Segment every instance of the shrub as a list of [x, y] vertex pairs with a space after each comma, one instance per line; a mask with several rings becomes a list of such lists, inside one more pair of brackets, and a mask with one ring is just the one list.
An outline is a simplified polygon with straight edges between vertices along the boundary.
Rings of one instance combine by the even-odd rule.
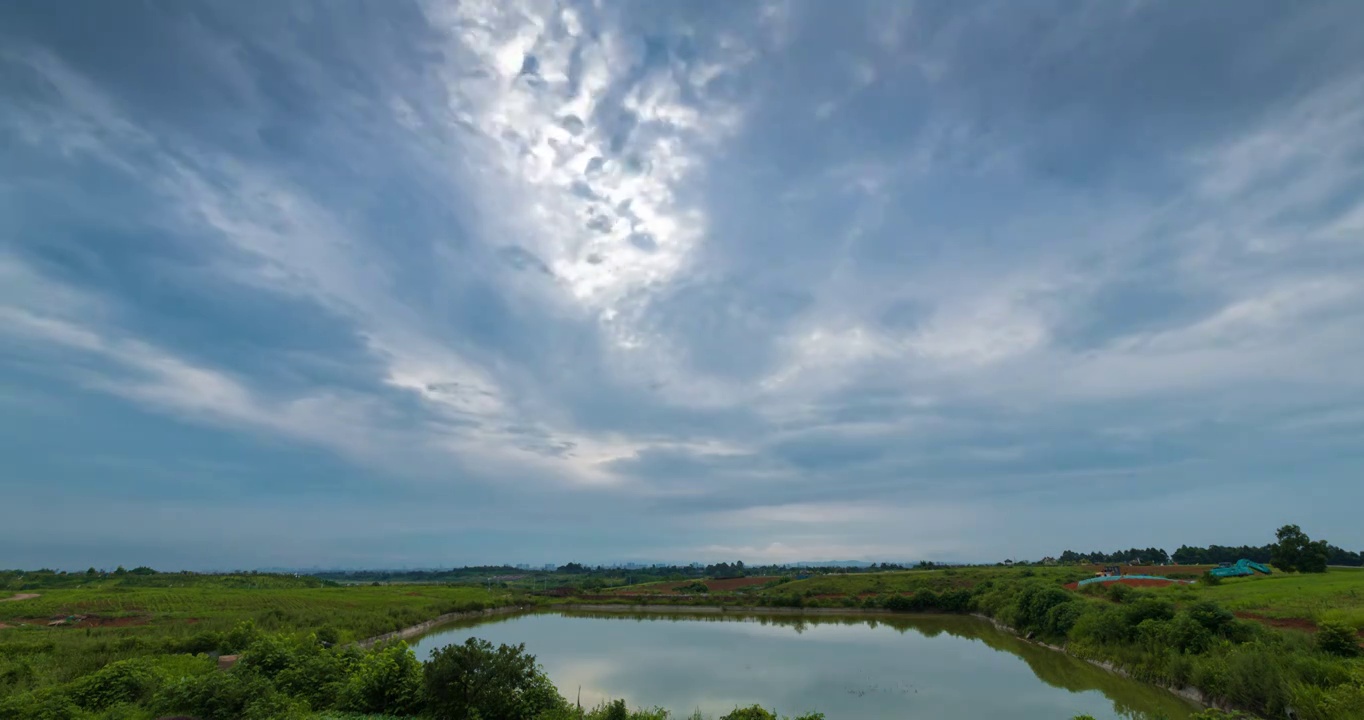
[[1073, 601], [1073, 596], [1064, 589], [1057, 587], [1037, 586], [1026, 587], [1019, 595], [1016, 601], [1017, 608], [1015, 616], [1019, 629], [1046, 630], [1050, 611], [1055, 607]]
[[1334, 655], [1345, 657], [1353, 657], [1361, 653], [1355, 630], [1352, 626], [1336, 623], [1321, 623], [1318, 628], [1318, 632], [1315, 639], [1317, 648], [1324, 652]]
[[[784, 716], [780, 717], [758, 705], [745, 708], [738, 708], [720, 718], [720, 720], [789, 720]], [[795, 720], [825, 720], [823, 713], [809, 713], [796, 717]]]
[[1148, 597], [1144, 597], [1138, 600], [1128, 603], [1122, 610], [1127, 625], [1134, 627], [1138, 625], [1146, 619], [1169, 620], [1174, 617], [1174, 606], [1171, 602]]
[[1204, 600], [1197, 602], [1187, 608], [1185, 612], [1189, 617], [1212, 633], [1221, 634], [1236, 620], [1233, 614], [1213, 602]]
[[1108, 596], [1113, 602], [1122, 603], [1127, 601], [1134, 593], [1131, 587], [1120, 582], [1110, 582], [1105, 589]]
[[1115, 644], [1127, 640], [1131, 628], [1126, 622], [1123, 614], [1116, 609], [1106, 608], [1099, 611], [1084, 614], [1076, 621], [1071, 633], [1071, 637], [1081, 640], [1086, 640], [1102, 644]]
[[563, 706], [565, 702], [530, 654], [526, 653], [523, 645], [500, 645], [496, 649], [486, 640], [471, 638], [461, 645], [451, 645], [437, 650], [426, 664], [424, 670], [428, 709], [439, 718], [462, 718], [477, 717], [481, 720], [518, 720], [539, 715]]
[[1172, 620], [1162, 624], [1162, 632], [1160, 638], [1166, 645], [1185, 653], [1204, 653], [1209, 647], [1213, 638], [1212, 633], [1202, 624], [1188, 614], [1180, 614]]
[[720, 720], [778, 720], [776, 715], [757, 704], [747, 708], [736, 708], [731, 712], [721, 717]]
[[423, 705], [423, 668], [407, 645], [400, 642], [366, 654], [360, 662], [342, 691], [341, 704], [344, 709], [366, 713], [408, 715], [417, 713]]
[[148, 701], [161, 684], [160, 679], [151, 667], [149, 662], [143, 659], [132, 659], [112, 663], [76, 682], [71, 694], [75, 702], [87, 710], [103, 710], [120, 703], [140, 703]]
[[343, 696], [350, 681], [351, 674], [361, 662], [362, 652], [352, 648], [341, 650], [325, 650], [315, 645], [304, 645], [294, 656], [288, 666], [274, 678], [275, 685], [286, 694], [305, 699], [314, 710], [334, 707]]
[[244, 621], [235, 626], [233, 630], [228, 633], [222, 638], [223, 642], [219, 649], [226, 654], [234, 653], [242, 651], [249, 647], [254, 641], [261, 636], [253, 621]]
[[215, 672], [170, 683], [157, 696], [153, 704], [161, 711], [168, 714], [181, 713], [193, 715], [204, 720], [238, 720], [245, 715], [246, 708], [252, 701], [275, 692], [268, 680], [255, 673], [233, 670], [226, 672]]
[[1052, 607], [1048, 611], [1044, 626], [1045, 632], [1051, 635], [1060, 637], [1068, 635], [1077, 622], [1086, 613], [1087, 609], [1085, 602], [1072, 600]]
[[303, 720], [311, 715], [308, 703], [300, 698], [295, 698], [276, 691], [271, 691], [248, 702], [243, 711], [242, 720]]
[[944, 592], [939, 598], [939, 605], [942, 610], [950, 612], [965, 612], [969, 610], [972, 598], [971, 592], [963, 589], [958, 589]]

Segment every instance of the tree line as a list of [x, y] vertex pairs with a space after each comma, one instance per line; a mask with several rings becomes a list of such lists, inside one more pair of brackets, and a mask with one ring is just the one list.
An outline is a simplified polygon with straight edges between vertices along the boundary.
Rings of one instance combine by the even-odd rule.
[[1080, 553], [1067, 549], [1056, 559], [1063, 564], [1101, 563], [1166, 564], [1172, 562], [1182, 565], [1212, 565], [1235, 562], [1245, 559], [1289, 569], [1301, 566], [1324, 569], [1327, 565], [1350, 566], [1364, 566], [1364, 553], [1348, 551], [1322, 540], [1312, 541], [1295, 525], [1285, 525], [1276, 533], [1278, 542], [1257, 546], [1225, 546], [1213, 544], [1206, 547], [1182, 545], [1171, 555], [1161, 548], [1131, 549], [1109, 552]]
[[1105, 563], [1166, 564], [1170, 562], [1170, 556], [1165, 550], [1157, 548], [1150, 548], [1142, 549], [1133, 548], [1106, 553], [1102, 552], [1078, 553], [1068, 549], [1059, 555], [1058, 561], [1065, 564], [1096, 563]]

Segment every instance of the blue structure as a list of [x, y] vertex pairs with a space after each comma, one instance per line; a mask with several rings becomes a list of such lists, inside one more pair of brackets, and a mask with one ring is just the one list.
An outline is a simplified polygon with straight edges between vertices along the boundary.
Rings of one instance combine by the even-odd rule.
[[1165, 577], [1146, 575], [1114, 575], [1110, 576], [1100, 576], [1081, 580], [1076, 584], [1079, 586], [1095, 583], [1099, 583], [1129, 579], [1142, 579], [1157, 580], [1171, 582], [1188, 582]]
[[1272, 569], [1268, 566], [1243, 558], [1233, 565], [1211, 569], [1209, 573], [1216, 577], [1235, 577], [1250, 576], [1257, 572], [1265, 574], [1272, 574]]

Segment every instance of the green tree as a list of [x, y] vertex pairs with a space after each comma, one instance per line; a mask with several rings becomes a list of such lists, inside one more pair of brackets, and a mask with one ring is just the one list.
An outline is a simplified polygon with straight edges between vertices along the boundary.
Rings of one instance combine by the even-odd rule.
[[1328, 544], [1324, 541], [1313, 542], [1298, 525], [1285, 525], [1276, 532], [1277, 542], [1271, 549], [1271, 563], [1284, 571], [1315, 572], [1325, 572], [1330, 551]]
[[495, 649], [489, 641], [471, 637], [463, 645], [451, 645], [437, 650], [424, 667], [428, 708], [438, 720], [518, 720], [537, 716], [563, 706], [565, 702], [536, 662], [534, 656], [525, 652], [524, 644], [514, 646], [500, 645]]

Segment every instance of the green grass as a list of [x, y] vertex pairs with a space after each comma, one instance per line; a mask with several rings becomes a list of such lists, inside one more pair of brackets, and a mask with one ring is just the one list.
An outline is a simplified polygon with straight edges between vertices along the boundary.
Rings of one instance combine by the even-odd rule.
[[948, 590], [970, 588], [989, 580], [1017, 580], [1030, 577], [1065, 582], [1088, 575], [1073, 568], [1053, 567], [1018, 568], [980, 567], [821, 575], [802, 580], [796, 580], [762, 590], [759, 594], [771, 596], [801, 595], [807, 597], [826, 595], [845, 595], [856, 596], [870, 594], [909, 593], [929, 589], [939, 592]]
[[1323, 574], [1278, 574], [1225, 580], [1220, 586], [1199, 588], [1199, 593], [1231, 610], [1257, 614], [1268, 618], [1305, 619], [1317, 622], [1343, 622], [1364, 630], [1364, 569], [1350, 568], [1333, 568]]
[[265, 629], [336, 628], [347, 639], [359, 639], [407, 626], [474, 603], [507, 604], [511, 594], [471, 587], [419, 586], [371, 586], [269, 589], [245, 589], [193, 586], [177, 588], [127, 588], [115, 587], [45, 590], [39, 598], [0, 603], [0, 621], [13, 625], [21, 621], [71, 615], [91, 615], [105, 617], [134, 617], [147, 623], [126, 629], [133, 633], [182, 627], [197, 630], [226, 630], [241, 620], [252, 620]]
[[[266, 582], [257, 587], [241, 587], [218, 576], [179, 576], [178, 587], [141, 587], [145, 582], [124, 583], [108, 580], [77, 587], [31, 588], [22, 591], [41, 593], [40, 597], [0, 603], [0, 622], [11, 626], [0, 630], [0, 695], [73, 680], [115, 661], [214, 646], [216, 639], [245, 620], [266, 631], [334, 631], [341, 642], [357, 640], [408, 627], [449, 612], [510, 604], [515, 600], [508, 592], [473, 587], [423, 586], [306, 587], [309, 583]], [[84, 615], [105, 618], [132, 618], [137, 624], [121, 627], [47, 627], [46, 618]], [[3, 598], [17, 594], [12, 590], [0, 594]]]

